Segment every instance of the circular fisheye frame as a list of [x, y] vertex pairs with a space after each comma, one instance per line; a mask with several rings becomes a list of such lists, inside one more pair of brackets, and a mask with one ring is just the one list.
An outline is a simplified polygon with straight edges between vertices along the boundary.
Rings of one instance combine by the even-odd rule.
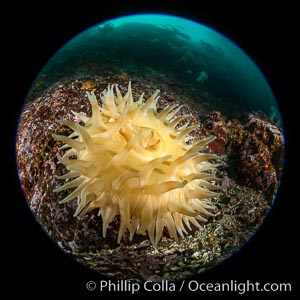
[[[281, 179], [284, 156], [284, 139], [282, 121], [274, 95], [263, 74], [245, 52], [223, 35], [201, 24], [174, 16], [154, 14], [140, 14], [113, 19], [90, 28], [70, 40], [54, 55], [40, 72], [28, 93], [19, 121], [16, 150], [20, 182], [27, 202], [37, 220], [52, 239], [67, 253], [85, 266], [100, 273], [120, 279], [149, 280], [179, 280], [198, 274], [216, 265], [237, 251], [257, 230], [272, 206]], [[88, 288], [94, 288], [93, 281]]]

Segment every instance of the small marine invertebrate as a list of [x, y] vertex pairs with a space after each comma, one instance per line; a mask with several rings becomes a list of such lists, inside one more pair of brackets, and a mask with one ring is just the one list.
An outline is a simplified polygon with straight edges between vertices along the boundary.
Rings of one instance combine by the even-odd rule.
[[215, 168], [215, 164], [208, 161], [219, 159], [216, 155], [202, 152], [215, 137], [207, 137], [192, 144], [188, 143], [189, 135], [198, 126], [188, 126], [187, 122], [183, 124], [188, 115], [175, 116], [181, 108], [176, 105], [169, 106], [158, 112], [157, 105], [159, 89], [155, 91], [147, 101], [143, 102], [143, 93], [137, 101], [133, 101], [130, 81], [126, 95], [122, 96], [117, 86], [110, 86], [101, 93], [102, 104], [99, 106], [94, 92], [86, 92], [92, 108], [92, 116], [88, 117], [82, 114], [73, 112], [76, 117], [82, 120], [83, 126], [68, 120], [57, 120], [57, 122], [67, 126], [74, 131], [70, 136], [54, 135], [54, 138], [65, 143], [62, 149], [68, 149], [63, 156], [57, 155], [58, 160], [70, 171], [58, 179], [73, 179], [54, 191], [58, 192], [72, 188], [76, 188], [59, 203], [65, 203], [74, 199], [78, 198], [78, 206], [74, 216], [81, 216], [94, 209], [98, 209], [103, 221], [103, 236], [105, 237], [108, 225], [113, 221], [116, 215], [120, 215], [119, 241], [128, 228], [131, 240], [135, 233], [140, 234], [148, 234], [152, 244], [157, 245], [166, 226], [170, 235], [178, 241], [178, 234], [182, 237], [187, 233], [187, 229], [191, 230], [191, 224], [200, 228], [199, 222], [206, 222], [213, 208], [204, 201], [219, 194], [213, 191], [220, 188], [212, 182], [217, 180], [211, 171]]

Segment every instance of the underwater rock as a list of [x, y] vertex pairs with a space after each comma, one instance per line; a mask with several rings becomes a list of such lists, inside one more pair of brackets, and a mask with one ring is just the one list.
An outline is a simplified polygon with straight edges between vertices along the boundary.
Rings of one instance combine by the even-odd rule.
[[232, 121], [229, 127], [230, 144], [228, 148], [231, 156], [237, 157], [236, 166], [236, 170], [238, 178], [241, 183], [267, 193], [271, 198], [278, 187], [280, 177], [282, 172], [284, 152], [284, 139], [283, 134], [277, 126], [266, 120], [254, 114], [249, 114], [247, 122], [242, 124], [236, 120]]
[[214, 112], [210, 112], [208, 117], [204, 122], [204, 133], [207, 135], [211, 134], [215, 136], [217, 138], [209, 144], [209, 146], [212, 152], [220, 154], [224, 153], [225, 151], [226, 146], [227, 142], [227, 133], [226, 122], [225, 118], [221, 113], [217, 111], [212, 111]]
[[[65, 196], [52, 192], [60, 183], [54, 174], [63, 174], [65, 170], [62, 164], [56, 165], [56, 154], [63, 154], [55, 144], [52, 134], [57, 133], [63, 135], [71, 134], [71, 130], [60, 126], [54, 120], [63, 118], [76, 122], [80, 122], [69, 112], [72, 110], [91, 115], [91, 111], [86, 98], [86, 89], [92, 89], [98, 94], [110, 83], [120, 82], [119, 87], [122, 93], [126, 92], [127, 76], [116, 75], [115, 77], [91, 76], [84, 78], [73, 78], [64, 82], [59, 82], [25, 105], [17, 136], [17, 157], [20, 179], [27, 201], [34, 214], [44, 229], [62, 249], [84, 265], [96, 271], [122, 279], [150, 280], [177, 279], [195, 274], [202, 270], [215, 265], [241, 246], [261, 223], [269, 205], [263, 193], [237, 184], [223, 166], [219, 171], [219, 177], [224, 179], [221, 184], [226, 190], [225, 195], [218, 199], [212, 199], [212, 203], [217, 209], [216, 217], [208, 219], [208, 223], [199, 230], [194, 226], [187, 236], [177, 243], [164, 232], [164, 236], [156, 248], [152, 246], [147, 236], [137, 235], [130, 241], [129, 234], [125, 234], [118, 245], [117, 240], [120, 222], [117, 216], [110, 225], [105, 239], [102, 235], [102, 219], [93, 211], [82, 217], [74, 217], [76, 201], [60, 204], [58, 203]], [[279, 164], [281, 135], [275, 136], [276, 130], [267, 122], [258, 123], [253, 118], [244, 124], [239, 120], [227, 120], [220, 112], [197, 110], [186, 105], [182, 109], [181, 114], [192, 114], [189, 120], [191, 124], [203, 124], [199, 130], [194, 132], [195, 138], [216, 135], [216, 141], [221, 145], [224, 161], [228, 162], [230, 155], [239, 157], [243, 148], [247, 156], [250, 151], [250, 144], [245, 141], [250, 136], [259, 141], [258, 130], [269, 133], [264, 149], [268, 154], [272, 148], [273, 167]], [[160, 101], [161, 105], [180, 103], [180, 99], [189, 99], [187, 91], [164, 87]], [[153, 89], [154, 83], [148, 80], [134, 80], [137, 89], [134, 96], [138, 96], [144, 89], [149, 96]], [[208, 126], [209, 122], [213, 123], [212, 127]]]

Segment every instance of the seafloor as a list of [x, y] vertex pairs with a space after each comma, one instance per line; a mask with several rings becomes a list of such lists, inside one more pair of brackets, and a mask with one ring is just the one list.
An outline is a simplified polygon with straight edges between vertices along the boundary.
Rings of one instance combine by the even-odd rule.
[[[151, 280], [178, 279], [194, 275], [216, 264], [237, 250], [255, 231], [262, 222], [271, 205], [278, 186], [282, 170], [284, 141], [281, 129], [266, 116], [258, 112], [247, 113], [227, 111], [220, 106], [219, 111], [212, 110], [213, 99], [206, 93], [194, 88], [184, 88], [179, 85], [173, 84], [170, 78], [161, 74], [135, 78], [126, 73], [120, 75], [79, 77], [58, 82], [40, 94], [37, 90], [31, 94], [22, 114], [17, 135], [17, 157], [20, 180], [27, 200], [33, 212], [45, 230], [60, 247], [84, 265], [104, 274], [121, 279]], [[224, 163], [218, 170], [218, 175], [222, 180], [221, 184], [225, 189], [220, 198], [210, 200], [216, 207], [216, 216], [210, 219], [200, 231], [195, 229], [177, 244], [165, 231], [164, 237], [155, 249], [146, 236], [135, 236], [131, 243], [126, 235], [117, 245], [118, 217], [109, 226], [106, 239], [102, 238], [102, 220], [94, 211], [81, 218], [73, 217], [76, 207], [76, 200], [60, 206], [57, 202], [64, 198], [66, 194], [52, 191], [63, 183], [54, 176], [65, 172], [64, 166], [57, 164], [56, 154], [61, 144], [52, 138], [52, 134], [69, 134], [69, 130], [56, 123], [55, 119], [75, 119], [70, 110], [91, 114], [85, 90], [94, 90], [97, 95], [110, 84], [118, 83], [121, 91], [126, 92], [129, 79], [132, 81], [133, 94], [136, 98], [144, 91], [148, 97], [157, 89], [161, 89], [159, 107], [162, 108], [169, 104], [177, 103], [185, 105], [179, 113], [193, 113], [190, 122], [202, 124], [199, 130], [194, 133], [195, 139], [213, 134], [218, 138], [210, 145], [210, 151], [220, 155]]]

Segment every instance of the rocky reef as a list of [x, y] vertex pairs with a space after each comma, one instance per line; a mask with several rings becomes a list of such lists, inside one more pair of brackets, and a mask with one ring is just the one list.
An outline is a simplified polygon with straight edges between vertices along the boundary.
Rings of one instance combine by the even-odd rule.
[[[181, 85], [171, 84], [166, 76], [156, 74], [150, 78], [132, 78], [126, 72], [119, 75], [91, 76], [73, 78], [55, 84], [40, 94], [36, 92], [25, 105], [20, 121], [17, 137], [17, 158], [20, 181], [27, 201], [37, 219], [49, 235], [61, 248], [83, 264], [99, 272], [119, 278], [145, 280], [178, 279], [200, 273], [216, 264], [238, 249], [255, 231], [261, 224], [270, 206], [279, 184], [284, 160], [284, 137], [281, 129], [266, 116], [258, 112], [244, 113], [229, 118], [224, 112], [209, 110], [209, 96], [202, 98], [197, 105], [192, 104], [194, 99], [201, 99], [202, 94], [194, 90], [177, 88]], [[91, 114], [86, 98], [86, 90], [92, 90], [99, 94], [108, 84], [119, 83], [120, 92], [125, 92], [129, 78], [134, 82], [136, 95], [145, 90], [149, 95], [158, 87], [162, 92], [159, 104], [163, 107], [167, 104], [183, 104], [182, 114], [191, 114], [190, 123], [203, 124], [193, 133], [201, 137], [215, 135], [216, 139], [210, 146], [210, 152], [220, 154], [224, 163], [218, 169], [218, 177], [223, 178], [221, 184], [225, 189], [220, 199], [211, 199], [216, 209], [216, 216], [211, 218], [202, 229], [190, 231], [188, 236], [177, 243], [164, 232], [164, 237], [157, 247], [153, 247], [146, 236], [136, 235], [132, 241], [125, 235], [120, 244], [116, 243], [118, 234], [119, 222], [118, 216], [109, 227], [106, 238], [102, 237], [102, 220], [94, 211], [80, 218], [73, 216], [76, 209], [76, 200], [61, 205], [57, 202], [64, 198], [64, 193], [57, 194], [52, 191], [61, 184], [54, 175], [63, 173], [64, 165], [57, 165], [56, 154], [59, 150], [56, 141], [52, 138], [53, 133], [65, 135], [70, 134], [68, 129], [57, 125], [55, 119], [67, 119], [75, 121], [75, 116], [70, 113], [71, 110]], [[193, 100], [189, 92], [196, 93]], [[159, 76], [160, 86], [156, 85]]]

